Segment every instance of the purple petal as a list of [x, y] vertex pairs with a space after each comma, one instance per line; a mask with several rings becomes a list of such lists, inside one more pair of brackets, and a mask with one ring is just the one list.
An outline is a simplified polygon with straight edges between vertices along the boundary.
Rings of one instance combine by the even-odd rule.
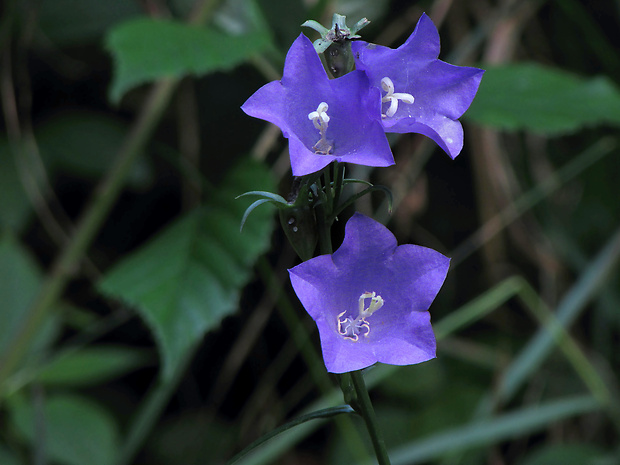
[[[409, 245], [398, 246], [392, 233], [381, 224], [357, 212], [347, 223], [343, 245], [333, 254], [316, 257], [289, 270], [292, 285], [303, 306], [317, 323], [325, 363], [329, 372], [339, 373], [361, 369], [378, 362], [400, 365], [416, 363], [435, 357], [435, 341], [430, 322], [428, 309], [442, 285], [448, 270], [449, 259], [435, 251], [421, 246]], [[383, 305], [363, 321], [368, 326], [360, 329], [358, 340], [345, 337], [339, 331], [339, 320], [359, 317], [359, 298], [365, 292], [374, 292], [383, 299]], [[370, 307], [367, 299], [363, 308]]]
[[[454, 66], [437, 59], [440, 46], [438, 32], [429, 17], [423, 14], [412, 34], [402, 46], [394, 50], [389, 48], [359, 41], [352, 44], [352, 49], [356, 58], [357, 69], [363, 70], [368, 75], [371, 85], [381, 88], [381, 79], [388, 77], [393, 81], [395, 93], [409, 93], [415, 98], [413, 104], [399, 102], [398, 110], [394, 116], [383, 118], [382, 122], [386, 132], [405, 133], [411, 132], [424, 134], [432, 139], [454, 159], [460, 152], [463, 144], [463, 130], [458, 118], [467, 110], [476, 94], [484, 71], [477, 68]], [[384, 103], [384, 111], [389, 103]]]
[[[297, 177], [316, 172], [335, 160], [371, 166], [388, 166], [395, 163], [381, 123], [380, 91], [370, 86], [366, 75], [360, 71], [351, 72], [341, 78], [330, 80], [327, 76], [322, 64], [311, 43], [305, 36], [300, 35], [292, 45], [287, 55], [282, 80], [272, 82], [262, 87], [244, 103], [241, 109], [249, 115], [269, 121], [280, 127], [285, 137], [289, 138], [289, 149], [293, 174]], [[329, 124], [326, 133], [326, 138], [334, 144], [329, 154], [317, 154], [314, 146], [322, 137], [307, 115], [315, 111], [321, 102], [328, 103]]]

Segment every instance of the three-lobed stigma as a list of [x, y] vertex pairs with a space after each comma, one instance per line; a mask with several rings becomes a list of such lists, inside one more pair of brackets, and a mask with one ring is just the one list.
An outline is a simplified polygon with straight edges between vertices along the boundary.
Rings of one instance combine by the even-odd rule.
[[[347, 339], [357, 342], [361, 333], [367, 338], [370, 333], [370, 324], [366, 319], [379, 309], [384, 305], [384, 301], [381, 296], [373, 292], [364, 292], [359, 299], [359, 306], [358, 315], [355, 319], [348, 317], [341, 319], [346, 311], [339, 314], [337, 318], [338, 326], [338, 333]], [[366, 299], [370, 299], [370, 303], [366, 309]]]

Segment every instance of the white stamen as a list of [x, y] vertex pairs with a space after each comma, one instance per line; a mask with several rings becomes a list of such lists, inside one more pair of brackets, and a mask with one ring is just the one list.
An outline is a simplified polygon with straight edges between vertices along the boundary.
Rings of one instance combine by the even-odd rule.
[[[359, 311], [358, 315], [355, 319], [348, 317], [341, 319], [346, 312], [346, 311], [339, 314], [337, 318], [338, 324], [338, 331], [340, 335], [355, 342], [357, 342], [359, 338], [359, 334], [363, 332], [364, 336], [368, 337], [370, 330], [370, 325], [366, 318], [370, 316], [384, 305], [384, 300], [374, 292], [366, 292], [359, 297]], [[366, 299], [371, 299], [369, 306], [365, 309], [365, 303]]]
[[315, 128], [319, 130], [321, 137], [319, 141], [313, 146], [313, 148], [317, 154], [329, 154], [333, 147], [331, 141], [326, 140], [326, 133], [330, 119], [331, 118], [327, 115], [328, 105], [326, 102], [321, 102], [317, 108], [317, 110], [309, 113], [307, 118], [312, 121]]
[[381, 81], [381, 85], [386, 94], [382, 99], [383, 103], [390, 103], [389, 107], [385, 114], [382, 114], [382, 117], [390, 117], [394, 116], [398, 109], [399, 99], [405, 103], [409, 104], [413, 104], [415, 99], [411, 94], [405, 93], [394, 93], [394, 85], [392, 81], [389, 77], [384, 77]]

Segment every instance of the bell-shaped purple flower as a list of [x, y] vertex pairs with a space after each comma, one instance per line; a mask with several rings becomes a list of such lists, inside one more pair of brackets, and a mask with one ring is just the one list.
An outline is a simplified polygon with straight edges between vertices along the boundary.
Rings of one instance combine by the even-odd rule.
[[423, 134], [432, 139], [453, 159], [460, 153], [463, 145], [463, 129], [458, 119], [469, 107], [477, 91], [484, 71], [479, 68], [455, 66], [439, 60], [440, 42], [438, 31], [430, 18], [423, 13], [414, 31], [404, 44], [397, 49], [393, 49], [360, 41], [353, 42], [352, 47], [357, 69], [366, 72], [372, 85], [382, 90], [382, 122], [386, 132], [403, 133], [413, 132]]
[[381, 123], [380, 93], [377, 88], [370, 86], [366, 75], [360, 71], [355, 71], [337, 79], [329, 79], [310, 40], [301, 34], [292, 45], [287, 55], [281, 80], [268, 83], [252, 95], [241, 108], [248, 115], [269, 121], [278, 126], [289, 140], [289, 148], [292, 171], [294, 176], [303, 176], [320, 170], [335, 160], [363, 165], [384, 167], [395, 163]]
[[329, 372], [341, 373], [362, 369], [378, 362], [395, 365], [406, 365], [419, 363], [435, 357], [436, 343], [430, 320], [428, 309], [445, 280], [450, 259], [431, 249], [410, 244], [398, 246], [394, 235], [383, 225], [357, 212], [346, 224], [344, 244], [331, 255], [322, 255], [311, 259], [289, 270], [292, 285], [300, 301], [318, 326], [325, 365]]

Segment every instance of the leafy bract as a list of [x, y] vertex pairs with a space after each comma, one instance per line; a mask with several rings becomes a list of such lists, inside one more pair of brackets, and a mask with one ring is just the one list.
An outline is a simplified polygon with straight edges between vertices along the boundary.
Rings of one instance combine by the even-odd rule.
[[150, 327], [156, 337], [163, 359], [162, 377], [167, 378], [206, 332], [215, 328], [224, 317], [235, 311], [240, 292], [251, 276], [252, 267], [257, 257], [267, 249], [272, 228], [271, 211], [267, 208], [257, 209], [247, 220], [243, 232], [239, 231], [240, 221], [248, 203], [246, 199], [235, 200], [236, 196], [252, 188], [275, 189], [270, 174], [263, 165], [248, 162], [234, 169], [205, 206], [180, 218], [140, 249], [124, 260], [109, 272], [100, 284], [100, 288], [104, 293], [122, 300], [135, 307]]
[[181, 77], [185, 75], [201, 75], [215, 71], [227, 70], [239, 64], [254, 54], [264, 50], [270, 42], [268, 33], [262, 29], [240, 35], [228, 34], [212, 28], [189, 25], [169, 20], [160, 20], [141, 18], [124, 23], [113, 29], [106, 38], [106, 46], [113, 56], [115, 64], [115, 74], [110, 91], [110, 97], [113, 102], [118, 102], [124, 93], [134, 86], [160, 78]]
[[564, 71], [535, 64], [512, 64], [487, 68], [477, 95], [465, 116], [474, 122], [505, 130], [528, 130], [541, 134], [554, 135], [578, 130], [585, 126], [608, 124], [616, 126], [620, 125], [620, 93], [610, 80], [603, 76], [586, 79]]

